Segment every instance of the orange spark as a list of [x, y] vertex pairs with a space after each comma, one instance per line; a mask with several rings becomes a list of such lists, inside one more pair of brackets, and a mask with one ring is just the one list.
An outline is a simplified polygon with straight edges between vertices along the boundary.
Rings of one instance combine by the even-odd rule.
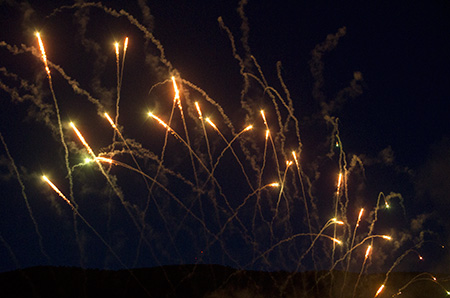
[[74, 209], [73, 205], [71, 203], [57, 187], [44, 175], [43, 174], [42, 178], [57, 194], [61, 197]]
[[339, 240], [335, 238], [331, 238], [334, 242], [340, 245], [342, 244], [342, 241]]
[[268, 185], [271, 187], [279, 187], [279, 183], [278, 182], [275, 182]]
[[205, 121], [211, 125], [214, 129], [218, 130], [218, 129], [214, 123], [209, 119], [211, 118], [206, 118]]
[[363, 214], [364, 210], [364, 208], [361, 208], [359, 213], [357, 222], [356, 227], [360, 226], [359, 225], [359, 223]]
[[263, 119], [265, 125], [267, 126], [267, 123], [265, 115], [264, 110], [259, 111], [261, 112], [261, 115]]
[[39, 32], [36, 32], [35, 34], [38, 39], [38, 41], [42, 57], [45, 67], [45, 69], [48, 75], [50, 76], [50, 72], [47, 61], [47, 58], [44, 46]]
[[124, 43], [124, 56], [126, 52], [127, 51], [128, 43], [128, 37], [126, 37]]
[[392, 240], [392, 237], [391, 237], [387, 235], [382, 235], [381, 237], [384, 239], [388, 240]]
[[370, 244], [367, 248], [365, 255], [365, 259], [367, 259], [372, 249], [372, 247]]
[[176, 83], [175, 78], [173, 75], [171, 78], [172, 80], [175, 93], [174, 100], [175, 101], [179, 102], [180, 100], [179, 90]]
[[105, 117], [113, 128], [117, 130], [117, 128], [115, 124], [114, 123], [114, 122], [108, 114], [106, 111], [104, 114]]
[[105, 162], [110, 164], [114, 164], [115, 161], [109, 158], [101, 157], [99, 156], [95, 158], [96, 161]]
[[161, 125], [165, 128], [170, 131], [172, 130], [165, 122], [155, 115], [153, 113], [149, 112], [148, 111], [148, 115], [158, 121], [160, 124]]
[[247, 131], [253, 129], [253, 126], [252, 125], [248, 125], [243, 131]]
[[202, 113], [199, 105], [198, 102], [195, 102], [195, 104], [197, 111], [199, 115], [199, 119], [202, 119]]
[[380, 286], [376, 293], [374, 297], [377, 297], [383, 290], [385, 286], [384, 284]]
[[333, 223], [340, 225], [344, 225], [344, 222], [342, 221], [337, 220], [336, 218], [332, 218], [330, 221]]
[[95, 154], [80, 132], [76, 127], [73, 122], [70, 122], [70, 126], [74, 129], [75, 132], [82, 143], [88, 151], [90, 155], [92, 155], [94, 159], [96, 158]]
[[269, 128], [268, 130], [267, 128], [266, 133], [265, 139], [267, 140], [269, 136], [270, 132]]
[[340, 172], [339, 175], [337, 187], [337, 193], [339, 196], [340, 186], [341, 188], [342, 176], [342, 172]]
[[117, 42], [114, 43], [115, 48], [115, 52], [117, 61], [119, 60], [119, 43]]
[[298, 163], [297, 157], [295, 151], [292, 151], [292, 153], [295, 163], [298, 164]]

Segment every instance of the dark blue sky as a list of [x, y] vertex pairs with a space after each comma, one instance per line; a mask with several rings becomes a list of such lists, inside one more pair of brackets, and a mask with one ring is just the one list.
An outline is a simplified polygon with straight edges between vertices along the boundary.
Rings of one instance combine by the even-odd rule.
[[[402, 270], [432, 270], [449, 272], [450, 229], [446, 219], [449, 211], [450, 125], [448, 118], [450, 75], [450, 4], [446, 1], [379, 1], [338, 4], [331, 1], [300, 1], [295, 4], [281, 1], [250, 1], [244, 8], [248, 35], [237, 10], [238, 2], [220, 1], [180, 2], [117, 4], [104, 4], [118, 12], [123, 8], [159, 40], [172, 67], [162, 64], [157, 47], [123, 15], [117, 18], [98, 7], [65, 9], [49, 16], [56, 7], [52, 2], [25, 2], [1, 1], [1, 19], [1, 103], [0, 132], [6, 145], [0, 146], [0, 236], [0, 271], [38, 265], [67, 265], [103, 268], [139, 267], [183, 263], [213, 263], [264, 270], [293, 269], [290, 258], [298, 260], [308, 247], [309, 237], [293, 240], [267, 253], [267, 264], [262, 261], [265, 252], [290, 236], [309, 232], [298, 173], [292, 168], [287, 172], [285, 194], [279, 197], [279, 191], [261, 190], [260, 205], [250, 200], [233, 217], [233, 212], [258, 183], [256, 173], [263, 163], [265, 127], [258, 110], [265, 109], [274, 132], [278, 124], [270, 97], [252, 77], [244, 98], [250, 109], [242, 108], [240, 102], [244, 82], [227, 33], [217, 22], [220, 16], [234, 37], [237, 55], [243, 59], [246, 72], [262, 79], [249, 54], [256, 58], [269, 84], [287, 98], [277, 77], [276, 61], [281, 61], [281, 74], [290, 94], [301, 137], [301, 147], [295, 135], [295, 124], [291, 118], [286, 130], [287, 140], [284, 152], [279, 138], [275, 141], [280, 165], [279, 176], [270, 143], [261, 186], [283, 177], [285, 166], [284, 154], [291, 158], [290, 151], [302, 149], [302, 182], [311, 181], [311, 195], [306, 195], [306, 203], [314, 214], [312, 230], [316, 234], [333, 214], [336, 179], [340, 169], [348, 169], [347, 203], [343, 196], [340, 215], [348, 225], [342, 237], [348, 237], [353, 230], [359, 208], [367, 209], [357, 241], [368, 235], [379, 193], [402, 193], [402, 199], [394, 198], [388, 211], [382, 199], [374, 234], [389, 234], [397, 238], [391, 245], [376, 240], [371, 269], [384, 272], [405, 252], [412, 248], [427, 260], [420, 264], [412, 252], [398, 268]], [[73, 167], [74, 198], [79, 205], [79, 212], [95, 232], [71, 211], [39, 178], [45, 172], [68, 197], [70, 189], [52, 96], [41, 60], [28, 52], [15, 54], [7, 45], [37, 47], [34, 30], [41, 31], [49, 60], [58, 65], [100, 104], [96, 105], [74, 91], [52, 66], [53, 85], [69, 150], [70, 167], [81, 163], [86, 153], [67, 123], [74, 120], [96, 153], [127, 149], [124, 144], [112, 145], [113, 130], [98, 114], [107, 111], [114, 116], [116, 97], [116, 65], [113, 43], [129, 36], [130, 42], [126, 58], [121, 92], [119, 124], [144, 172], [154, 178], [165, 137], [163, 129], [144, 115], [150, 109], [167, 122], [170, 116], [173, 94], [171, 82], [151, 87], [175, 74], [182, 87], [182, 100], [193, 150], [210, 170], [205, 139], [193, 102], [198, 100], [228, 140], [234, 137], [218, 110], [203, 96], [180, 80], [186, 80], [200, 87], [225, 110], [237, 133], [251, 122], [256, 128], [240, 147], [238, 140], [233, 147], [249, 176], [250, 184], [229, 149], [213, 175], [220, 186], [205, 184], [208, 192], [199, 195], [169, 171], [181, 174], [191, 184], [207, 180], [205, 170], [197, 159], [192, 164], [189, 152], [181, 142], [169, 135], [163, 163], [165, 169], [156, 180], [166, 186], [176, 199], [157, 186], [148, 192], [151, 182], [121, 167], [112, 167], [110, 174], [123, 194], [122, 203], [95, 165]], [[214, 162], [226, 145], [216, 131], [206, 126]], [[340, 148], [331, 149], [337, 135], [327, 117], [337, 123], [347, 166], [339, 158]], [[173, 128], [186, 140], [179, 110], [174, 109]], [[351, 270], [359, 270], [364, 252], [355, 250]], [[135, 167], [132, 158], [127, 154], [115, 154], [115, 159]], [[31, 212], [28, 208], [10, 158], [17, 167]], [[321, 238], [320, 249], [330, 259], [329, 243]], [[308, 254], [299, 269], [312, 269], [312, 257]], [[147, 204], [143, 236], [140, 220]], [[355, 155], [365, 168], [350, 164]], [[288, 113], [279, 101], [282, 117], [286, 120]], [[21, 79], [33, 87], [21, 86]], [[331, 226], [326, 235], [334, 234]]]

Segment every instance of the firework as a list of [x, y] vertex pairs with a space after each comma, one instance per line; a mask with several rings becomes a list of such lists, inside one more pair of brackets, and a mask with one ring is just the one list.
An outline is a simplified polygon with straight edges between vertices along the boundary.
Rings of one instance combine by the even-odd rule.
[[[33, 84], [1, 67], [0, 73], [9, 79], [21, 82], [19, 92], [0, 81], [0, 87], [15, 99], [20, 94], [20, 102], [31, 97], [42, 115], [41, 119], [61, 141], [65, 154], [66, 171], [61, 177], [67, 178], [67, 197], [45, 176], [41, 177], [74, 211], [73, 228], [79, 243], [80, 260], [84, 259], [76, 221], [79, 211], [86, 207], [86, 192], [96, 196], [96, 202], [106, 210], [95, 215], [96, 225], [105, 222], [103, 232], [108, 242], [83, 219], [108, 248], [123, 268], [129, 268], [118, 255], [131, 254], [137, 264], [140, 259], [150, 260], [149, 265], [218, 263], [240, 269], [292, 272], [280, 283], [280, 296], [289, 296], [287, 285], [296, 278], [296, 273], [314, 268], [314, 288], [331, 275], [330, 292], [335, 290], [338, 270], [345, 272], [340, 294], [344, 296], [346, 287], [356, 297], [360, 280], [366, 279], [369, 266], [386, 266], [378, 253], [392, 248], [388, 243], [378, 245], [377, 238], [392, 240], [391, 235], [373, 234], [385, 228], [378, 225], [378, 212], [383, 213], [397, 194], [379, 194], [375, 206], [370, 194], [362, 196], [353, 184], [353, 177], [364, 176], [354, 169], [361, 160], [344, 152], [345, 140], [340, 138], [337, 117], [321, 102], [320, 118], [331, 128], [325, 136], [328, 153], [321, 152], [321, 146], [309, 148], [310, 142], [300, 140], [300, 123], [294, 110], [294, 102], [282, 77], [281, 64], [276, 65], [282, 93], [271, 87], [255, 57], [245, 48], [246, 57], [242, 57], [230, 31], [220, 19], [221, 26], [230, 38], [234, 58], [238, 61], [243, 82], [240, 101], [245, 115], [228, 115], [218, 102], [174, 68], [166, 58], [162, 46], [148, 30], [124, 10], [117, 11], [96, 3], [75, 3], [70, 9], [95, 8], [114, 18], [124, 18], [144, 34], [146, 50], [154, 45], [158, 56], [146, 52], [143, 67], [151, 63], [155, 71], [151, 80], [143, 82], [145, 92], [132, 98], [123, 77], [129, 39], [114, 43], [114, 54], [109, 43], [106, 59], [94, 62], [93, 73], [100, 73], [107, 61], [111, 61], [105, 72], [92, 80], [89, 93], [80, 87], [87, 82], [79, 83], [66, 74], [61, 67], [48, 60], [40, 34], [36, 33], [40, 51], [23, 46], [20, 50], [0, 44], [13, 54], [31, 53], [44, 63], [54, 102], [51, 106], [39, 97], [49, 87], [45, 84]], [[101, 119], [89, 119], [100, 124], [93, 131], [99, 132], [105, 117], [110, 126], [103, 133], [112, 137], [96, 139], [97, 155], [72, 121], [70, 125], [90, 157], [82, 163], [83, 154], [76, 150], [78, 142], [65, 143], [70, 137], [64, 136], [56, 97], [53, 90], [49, 66], [66, 80], [78, 96], [86, 97], [94, 107], [79, 106], [84, 110], [102, 115]], [[122, 110], [140, 115], [139, 111], [152, 107], [149, 117], [163, 127], [164, 139], [157, 140], [141, 123], [147, 120], [125, 114], [119, 119], [119, 103]], [[118, 223], [122, 223], [128, 242], [135, 244], [131, 253], [125, 249], [118, 254], [109, 246], [121, 247], [111, 229]], [[81, 45], [100, 57], [102, 46], [84, 36]], [[79, 107], [65, 101], [62, 116], [76, 114]], [[375, 297], [382, 292], [392, 269], [404, 258], [402, 254], [389, 270]], [[133, 42], [129, 63], [138, 61], [134, 49], [140, 45]], [[115, 204], [123, 206], [132, 222], [125, 220]], [[101, 173], [109, 184], [101, 185], [102, 180], [86, 178]], [[356, 283], [346, 275], [351, 271], [360, 272]], [[117, 86], [111, 80], [115, 54]], [[99, 166], [92, 168], [83, 165], [94, 162]], [[167, 142], [171, 134], [177, 141]], [[304, 289], [305, 295], [313, 289]], [[373, 256], [373, 246], [378, 252]], [[24, 97], [19, 93], [30, 92]], [[136, 244], [130, 238], [137, 237]], [[354, 219], [359, 209], [356, 224]], [[137, 230], [130, 229], [132, 223]], [[421, 261], [423, 256], [416, 252]]]
[[35, 34], [38, 40], [39, 46], [44, 64], [46, 72], [49, 77], [51, 76], [50, 74], [50, 70], [48, 66], [47, 58], [45, 50], [44, 45], [39, 32], [36, 32]]
[[59, 190], [57, 186], [52, 183], [44, 174], [42, 177], [42, 178], [59, 196], [64, 199], [69, 206], [73, 209], [75, 209], [75, 208], [72, 204], [63, 193]]

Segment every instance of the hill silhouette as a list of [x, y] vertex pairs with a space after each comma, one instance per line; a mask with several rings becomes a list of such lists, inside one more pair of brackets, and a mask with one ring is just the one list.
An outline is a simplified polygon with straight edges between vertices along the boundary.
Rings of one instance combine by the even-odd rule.
[[[330, 272], [305, 272], [301, 273], [277, 272], [245, 271], [217, 265], [180, 265], [117, 271], [111, 270], [85, 269], [74, 267], [33, 267], [0, 274], [0, 297], [12, 297], [207, 297], [211, 298], [220, 297], [349, 297], [374, 297], [378, 289], [384, 280], [386, 274], [370, 274], [362, 275], [355, 290], [358, 277], [358, 273]], [[432, 275], [428, 273], [406, 273], [392, 272], [383, 291], [378, 297], [393, 297], [401, 291], [400, 297], [445, 297], [447, 293], [444, 287], [447, 281], [438, 275]]]

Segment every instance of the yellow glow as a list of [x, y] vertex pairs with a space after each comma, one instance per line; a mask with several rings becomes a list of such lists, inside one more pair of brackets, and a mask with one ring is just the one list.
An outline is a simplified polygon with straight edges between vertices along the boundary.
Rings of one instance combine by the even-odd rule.
[[173, 84], [174, 90], [175, 92], [174, 101], [179, 101], [180, 99], [179, 90], [177, 86], [176, 81], [174, 76], [171, 77]]
[[253, 129], [253, 127], [254, 126], [250, 125], [248, 126], [243, 130], [246, 131]]
[[391, 237], [387, 235], [383, 235], [382, 238], [388, 240], [392, 240], [392, 237]]
[[371, 251], [372, 247], [370, 244], [367, 248], [365, 255], [365, 259], [367, 259]]
[[382, 285], [381, 285], [375, 295], [376, 298], [383, 290], [385, 286], [384, 284]]
[[44, 46], [39, 32], [36, 32], [35, 34], [38, 39], [39, 46], [41, 53], [45, 68], [46, 71], [49, 76], [50, 76], [50, 72], [47, 61], [47, 58]]
[[206, 118], [205, 121], [210, 124], [213, 128], [217, 130], [217, 128], [215, 124], [209, 119], [211, 118]]
[[275, 182], [268, 185], [271, 187], [279, 187], [279, 183], [278, 182]]
[[111, 160], [113, 159], [98, 156], [98, 157], [95, 158], [96, 161], [105, 162], [111, 164], [115, 163], [114, 162], [114, 160]]
[[148, 111], [148, 115], [159, 122], [160, 124], [161, 125], [168, 130], [172, 130], [171, 129], [165, 122], [155, 115], [153, 113], [149, 112]]
[[260, 112], [263, 119], [265, 125], [267, 126], [267, 123], [265, 115], [264, 110], [261, 110]]
[[119, 43], [117, 42], [114, 43], [116, 57], [118, 58], [119, 56]]
[[332, 218], [331, 221], [336, 224], [340, 225], [344, 225], [344, 222], [342, 221], [337, 220], [337, 218]]
[[268, 130], [267, 128], [265, 138], [267, 140], [269, 136], [270, 132], [269, 128]]
[[124, 54], [127, 50], [128, 44], [128, 37], [125, 38], [124, 47]]
[[336, 243], [340, 245], [342, 244], [342, 241], [339, 240], [335, 238], [332, 238], [332, 240]]
[[57, 194], [61, 197], [73, 208], [72, 204], [70, 202], [58, 188], [44, 175], [43, 174], [42, 178]]
[[358, 216], [358, 221], [360, 221], [364, 211], [364, 208], [361, 208], [361, 209]]
[[73, 122], [70, 122], [70, 125], [73, 129], [82, 143], [88, 151], [90, 155], [94, 157], [95, 159], [95, 154], [89, 145], [86, 141], [81, 133], [76, 127]]
[[202, 119], [202, 113], [199, 105], [198, 102], [195, 102], [195, 104], [197, 111], [199, 115], [199, 119]]
[[117, 129], [116, 124], [115, 126], [114, 122], [108, 114], [106, 111], [104, 114], [105, 117], [113, 128], [116, 129]]
[[359, 223], [361, 219], [364, 212], [364, 208], [361, 208], [359, 213], [358, 218], [356, 225], [357, 228], [359, 225]]

